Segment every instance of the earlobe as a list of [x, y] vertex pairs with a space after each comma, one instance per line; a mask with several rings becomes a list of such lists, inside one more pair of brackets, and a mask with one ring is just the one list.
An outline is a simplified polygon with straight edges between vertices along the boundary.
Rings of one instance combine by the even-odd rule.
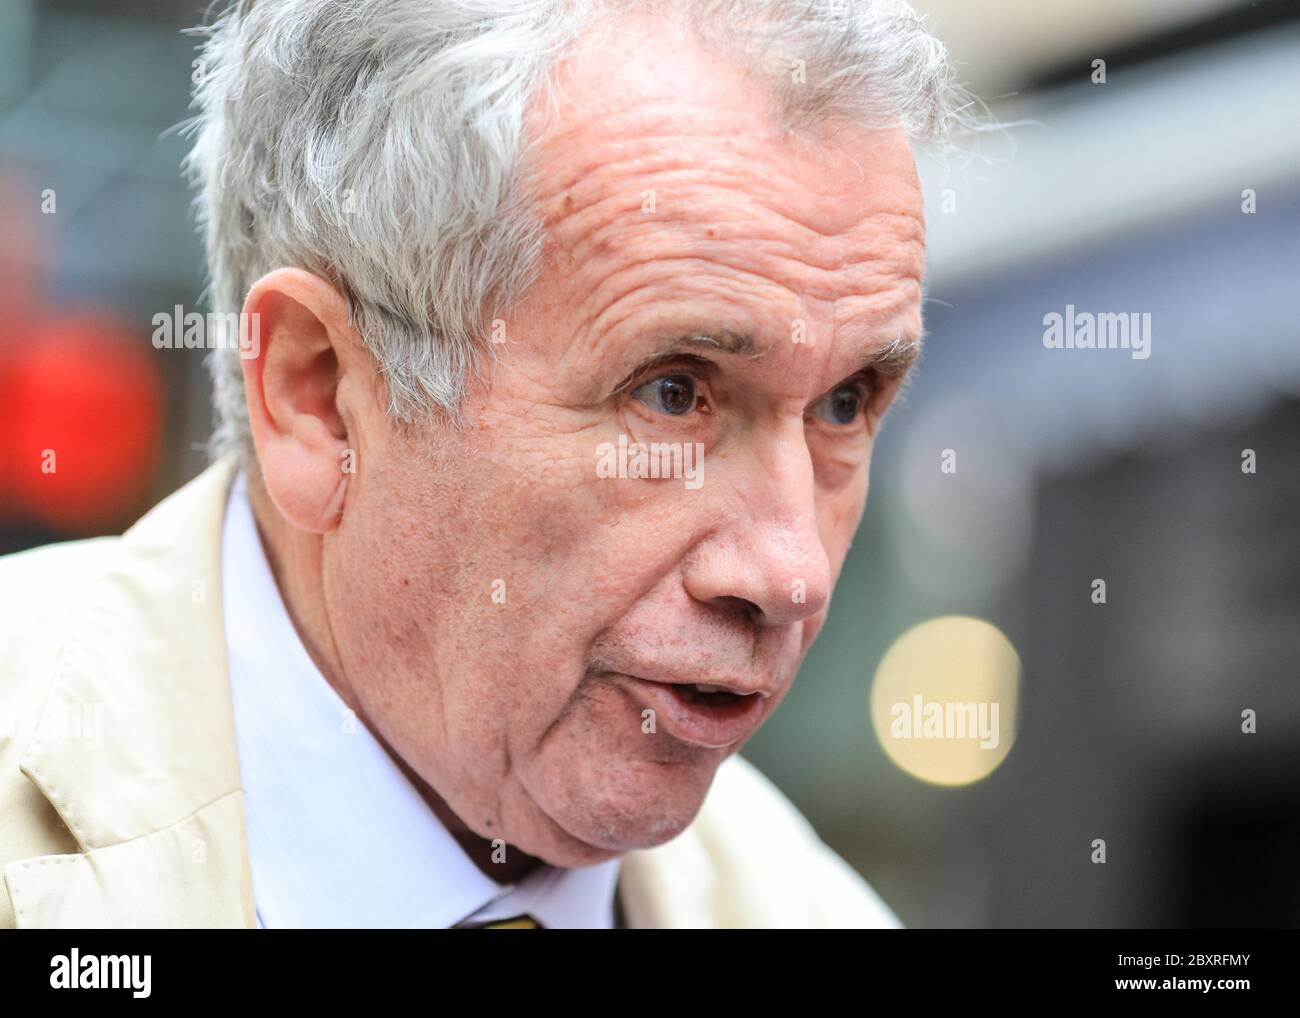
[[276, 508], [291, 525], [307, 533], [324, 534], [335, 530], [341, 522], [347, 493], [348, 477], [339, 467], [340, 460], [334, 460], [332, 465], [328, 457], [305, 459], [290, 446], [278, 445], [270, 465], [259, 450], [259, 456], [263, 485]]
[[320, 534], [336, 529], [342, 516], [350, 475], [345, 469], [349, 447], [348, 427], [339, 405], [340, 381], [344, 368], [352, 362], [357, 336], [348, 321], [346, 300], [330, 283], [301, 269], [278, 269], [259, 279], [250, 290], [244, 306], [244, 315], [255, 315], [261, 341], [257, 356], [242, 361], [250, 425], [265, 489], [278, 511], [290, 524], [303, 531]]

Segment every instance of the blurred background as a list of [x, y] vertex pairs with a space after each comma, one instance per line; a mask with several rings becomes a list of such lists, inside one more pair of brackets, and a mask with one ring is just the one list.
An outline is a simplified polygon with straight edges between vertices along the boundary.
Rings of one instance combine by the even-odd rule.
[[[965, 142], [966, 155], [922, 159], [930, 228], [926, 355], [905, 400], [892, 411], [877, 447], [868, 512], [837, 589], [828, 624], [781, 711], [744, 749], [912, 927], [1295, 927], [1300, 921], [1300, 339], [1293, 298], [1300, 287], [1300, 6], [1292, 0], [913, 0], [960, 62], [964, 79], [1005, 128]], [[203, 5], [182, 0], [0, 0], [0, 553], [66, 538], [117, 531], [205, 466], [211, 410], [201, 356], [151, 345], [154, 315], [202, 307], [203, 258], [178, 166], [187, 146], [175, 129], [187, 116], [195, 42], [180, 31], [203, 20]], [[1000, 704], [999, 746], [953, 736], [921, 743], [896, 727], [891, 705], [945, 701]], [[1068, 312], [1150, 315], [1149, 357], [1118, 349], [1053, 349], [1045, 345], [1045, 317]], [[58, 472], [40, 472], [47, 447], [58, 448]]]

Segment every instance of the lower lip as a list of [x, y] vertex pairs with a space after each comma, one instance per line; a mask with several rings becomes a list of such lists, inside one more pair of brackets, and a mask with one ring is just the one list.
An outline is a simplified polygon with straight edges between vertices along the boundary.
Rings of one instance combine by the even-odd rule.
[[766, 698], [757, 693], [716, 703], [694, 702], [685, 690], [671, 684], [650, 681], [626, 675], [618, 676], [633, 686], [636, 693], [655, 713], [655, 722], [671, 736], [681, 741], [706, 748], [725, 748], [742, 740], [757, 728], [764, 714]]

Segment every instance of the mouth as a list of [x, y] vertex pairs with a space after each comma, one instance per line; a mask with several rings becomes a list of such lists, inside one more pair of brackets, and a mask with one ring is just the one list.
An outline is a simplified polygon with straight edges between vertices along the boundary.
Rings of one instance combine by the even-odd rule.
[[643, 704], [654, 712], [654, 733], [662, 729], [666, 734], [681, 741], [705, 748], [719, 749], [734, 745], [755, 731], [767, 713], [769, 696], [762, 691], [744, 692], [727, 686], [699, 683], [673, 683], [654, 681], [615, 672], [616, 678], [626, 684]]

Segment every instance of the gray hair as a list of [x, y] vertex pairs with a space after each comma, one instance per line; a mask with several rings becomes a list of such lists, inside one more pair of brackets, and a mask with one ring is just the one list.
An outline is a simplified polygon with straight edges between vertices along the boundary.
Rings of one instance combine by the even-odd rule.
[[[240, 310], [251, 284], [274, 267], [295, 266], [319, 274], [339, 287], [386, 386], [389, 416], [401, 423], [438, 408], [455, 418], [467, 379], [480, 366], [490, 321], [519, 299], [536, 276], [542, 229], [522, 187], [525, 110], [556, 62], [586, 28], [635, 9], [680, 15], [708, 46], [763, 82], [778, 114], [791, 123], [847, 120], [900, 124], [914, 140], [945, 143], [967, 114], [969, 96], [956, 84], [946, 50], [903, 0], [539, 0], [239, 0], [199, 33], [206, 37], [196, 69], [194, 144], [185, 161], [205, 236], [211, 309], [224, 317]], [[213, 450], [253, 461], [238, 346], [227, 337], [211, 357], [217, 419]]]

